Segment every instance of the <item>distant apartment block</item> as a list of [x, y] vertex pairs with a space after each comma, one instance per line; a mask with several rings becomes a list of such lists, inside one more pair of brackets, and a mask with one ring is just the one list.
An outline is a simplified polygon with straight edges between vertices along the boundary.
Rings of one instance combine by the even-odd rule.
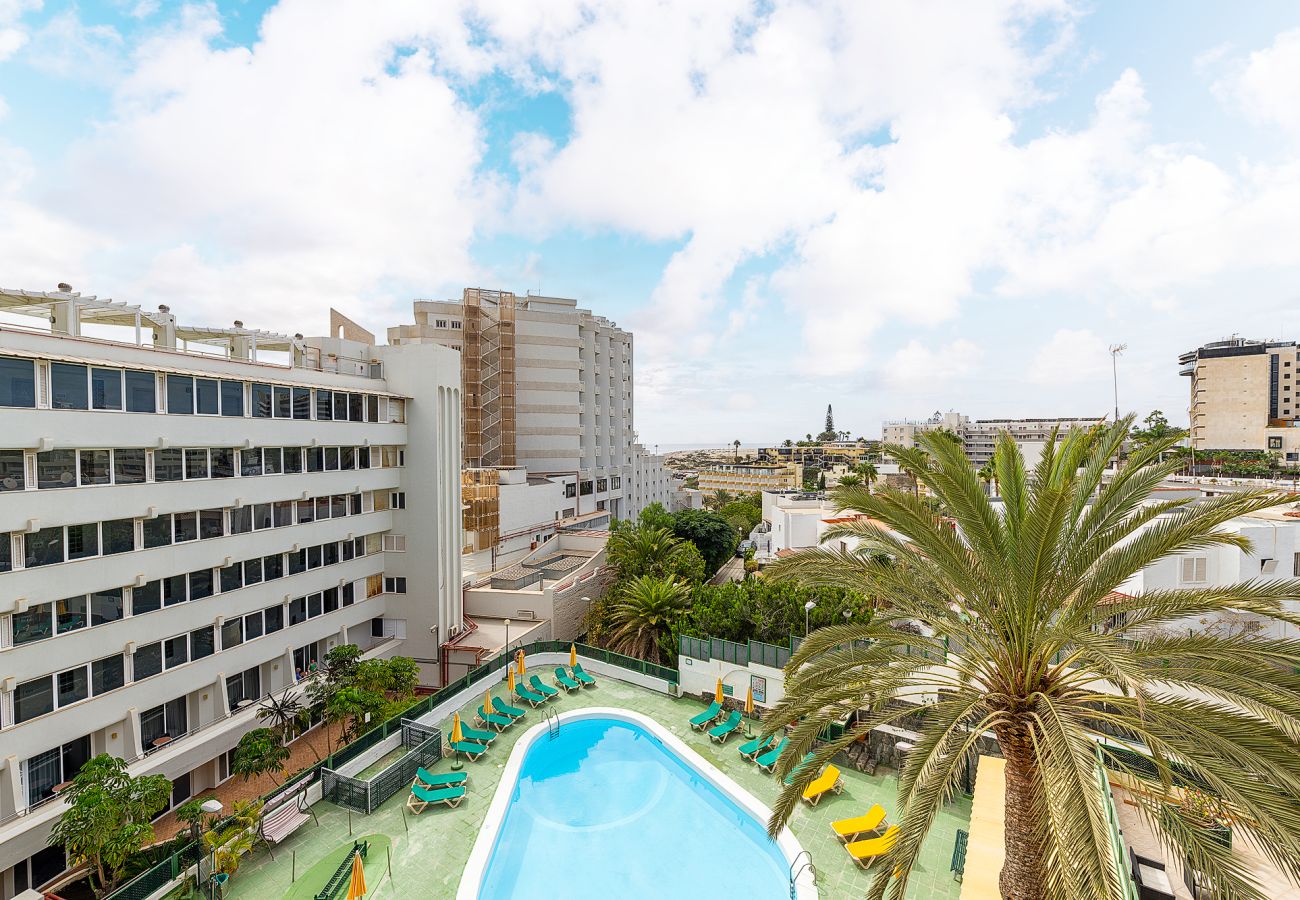
[[777, 464], [756, 465], [736, 464], [715, 466], [699, 470], [698, 476], [698, 489], [705, 493], [720, 491], [735, 494], [794, 489], [802, 486], [803, 468], [797, 464]]
[[1300, 461], [1300, 363], [1300, 353], [1295, 342], [1270, 342], [1234, 338], [1207, 344], [1180, 356], [1180, 374], [1190, 377], [1190, 438], [1193, 449], [1249, 450], [1272, 451], [1291, 464]]
[[796, 463], [805, 467], [815, 466], [822, 469], [830, 469], [838, 465], [855, 466], [879, 455], [879, 442], [873, 441], [855, 442], [821, 442], [801, 445], [781, 446], [759, 449], [758, 454], [760, 462]]
[[998, 436], [1004, 432], [1008, 433], [1020, 449], [1027, 463], [1035, 463], [1055, 429], [1062, 433], [1074, 428], [1088, 428], [1104, 421], [1104, 417], [1037, 418], [1029, 419], [988, 419], [974, 420], [956, 412], [936, 413], [927, 420], [889, 420], [882, 424], [882, 443], [915, 447], [917, 434], [941, 429], [948, 430], [961, 439], [964, 451], [974, 466], [981, 467], [992, 459]]

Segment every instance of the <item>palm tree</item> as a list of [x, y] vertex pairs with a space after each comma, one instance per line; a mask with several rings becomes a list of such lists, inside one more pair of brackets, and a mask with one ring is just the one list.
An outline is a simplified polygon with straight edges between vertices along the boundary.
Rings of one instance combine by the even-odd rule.
[[733, 447], [733, 461], [738, 463], [738, 453], [741, 443], [738, 439], [732, 441]]
[[863, 482], [862, 476], [855, 474], [847, 474], [840, 477], [838, 483], [839, 487], [855, 487], [860, 486]]
[[[822, 627], [805, 640], [786, 668], [785, 696], [765, 720], [764, 733], [795, 725], [779, 774], [786, 776], [829, 722], [861, 709], [858, 724], [822, 748], [779, 797], [769, 826], [774, 834], [789, 818], [805, 785], [837, 753], [870, 729], [908, 717], [920, 718], [919, 735], [899, 779], [899, 839], [881, 863], [868, 896], [900, 898], [937, 811], [956, 790], [980, 734], [992, 732], [1006, 761], [1005, 860], [1000, 877], [1001, 896], [1015, 900], [1123, 897], [1111, 850], [1096, 765], [1136, 778], [1133, 752], [1155, 776], [1130, 797], [1169, 848], [1212, 882], [1219, 897], [1265, 898], [1238, 859], [1204, 827], [1205, 818], [1180, 806], [1174, 784], [1199, 783], [1225, 807], [1253, 845], [1300, 883], [1300, 691], [1300, 640], [1185, 632], [1184, 622], [1229, 612], [1300, 626], [1300, 617], [1282, 605], [1300, 598], [1300, 584], [1278, 580], [1154, 591], [1129, 599], [1112, 593], [1134, 574], [1171, 555], [1217, 547], [1249, 548], [1246, 537], [1219, 529], [1228, 520], [1293, 499], [1262, 491], [1233, 492], [1194, 503], [1152, 500], [1152, 492], [1180, 463], [1159, 460], [1168, 440], [1134, 449], [1127, 466], [1103, 482], [1103, 473], [1125, 439], [1132, 418], [1051, 440], [1031, 473], [1009, 435], [1000, 436], [993, 459], [1004, 502], [999, 515], [958, 444], [936, 436], [920, 438], [924, 449], [889, 448], [951, 511], [958, 529], [939, 524], [910, 491], [843, 489], [836, 500], [871, 517], [833, 529], [826, 538], [858, 537], [858, 551], [811, 548], [768, 569], [770, 574], [812, 585], [833, 584], [889, 599], [870, 623]], [[896, 627], [917, 620], [934, 628], [935, 638], [906, 633]], [[964, 650], [947, 655], [945, 637]]]
[[706, 504], [713, 509], [720, 509], [725, 506], [733, 500], [732, 494], [720, 488], [706, 499]]
[[978, 478], [985, 483], [986, 487], [992, 485], [995, 497], [998, 489], [997, 484], [997, 473], [991, 460], [978, 470]]
[[606, 543], [606, 554], [610, 565], [617, 570], [621, 578], [632, 578], [644, 575], [665, 576], [673, 570], [673, 564], [687, 552], [685, 544], [665, 528], [636, 527], [619, 529], [612, 534]]
[[660, 639], [670, 631], [673, 622], [686, 610], [690, 594], [686, 586], [673, 580], [643, 576], [631, 580], [623, 586], [611, 613], [610, 647], [617, 652], [660, 663]]
[[869, 489], [878, 479], [878, 471], [875, 465], [869, 462], [864, 462], [855, 467], [855, 471], [861, 478]]

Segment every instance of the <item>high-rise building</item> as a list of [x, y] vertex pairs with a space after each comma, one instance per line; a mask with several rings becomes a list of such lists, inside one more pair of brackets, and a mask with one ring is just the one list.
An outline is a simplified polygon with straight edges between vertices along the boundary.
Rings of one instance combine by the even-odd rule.
[[[437, 684], [439, 648], [462, 628], [459, 359], [438, 346], [378, 347], [350, 322], [342, 338], [303, 338], [247, 329], [184, 326], [166, 306], [154, 311], [78, 294], [64, 285], [51, 294], [0, 289], [0, 312], [31, 318], [34, 327], [0, 325], [0, 867], [0, 897], [42, 883], [65, 867], [61, 850], [46, 847], [50, 828], [63, 812], [57, 793], [89, 758], [105, 752], [126, 760], [134, 774], [162, 774], [171, 780], [173, 805], [230, 777], [232, 752], [242, 734], [260, 725], [255, 706], [270, 693], [295, 692], [331, 647], [354, 643], [369, 657], [399, 654], [419, 660], [424, 683]], [[110, 326], [125, 326], [128, 341], [105, 339]]]
[[910, 447], [915, 446], [917, 434], [938, 430], [949, 430], [961, 440], [964, 451], [975, 467], [982, 467], [991, 460], [999, 435], [1006, 432], [1018, 446], [1027, 464], [1035, 464], [1054, 431], [1061, 435], [1073, 428], [1088, 428], [1104, 421], [1104, 417], [1086, 417], [973, 420], [966, 416], [952, 412], [944, 414], [936, 412], [929, 420], [891, 420], [883, 423], [883, 443]]
[[1190, 376], [1190, 440], [1194, 450], [1257, 450], [1278, 453], [1289, 463], [1300, 461], [1300, 355], [1295, 342], [1269, 342], [1235, 338], [1209, 343], [1180, 356], [1181, 375]]

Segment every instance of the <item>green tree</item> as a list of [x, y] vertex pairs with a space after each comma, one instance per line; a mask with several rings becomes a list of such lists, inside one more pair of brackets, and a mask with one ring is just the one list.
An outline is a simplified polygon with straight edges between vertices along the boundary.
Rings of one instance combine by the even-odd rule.
[[732, 556], [739, 542], [739, 537], [734, 527], [718, 513], [705, 510], [683, 510], [674, 514], [674, 535], [694, 544], [703, 558], [705, 565], [704, 575], [708, 577], [715, 573], [727, 559]]
[[62, 845], [74, 864], [89, 863], [91, 870], [91, 886], [98, 897], [110, 892], [122, 878], [128, 861], [154, 838], [152, 818], [168, 806], [172, 783], [163, 775], [131, 776], [124, 761], [106, 754], [100, 754], [85, 763], [61, 796], [69, 805], [52, 829], [49, 839], [50, 845]]
[[235, 873], [243, 857], [251, 851], [257, 839], [257, 828], [263, 804], [256, 799], [233, 802], [231, 814], [222, 827], [208, 831], [203, 837], [208, 853], [214, 858], [216, 871], [231, 875]]
[[1156, 441], [1177, 441], [1187, 436], [1188, 431], [1171, 426], [1161, 410], [1156, 409], [1151, 411], [1143, 421], [1143, 427], [1134, 426], [1131, 431], [1130, 436], [1133, 442], [1140, 446], [1149, 444]]
[[839, 478], [838, 485], [841, 487], [855, 487], [860, 486], [863, 482], [861, 476], [854, 474], [847, 474]]
[[654, 502], [643, 508], [637, 518], [637, 526], [644, 528], [650, 528], [665, 529], [671, 532], [674, 522], [672, 514], [666, 510], [660, 502]]
[[838, 433], [835, 428], [834, 419], [831, 405], [829, 403], [826, 412], [825, 426], [823, 432], [818, 435], [817, 440], [821, 442], [827, 442], [834, 441], [838, 438]]
[[636, 527], [620, 529], [612, 533], [606, 545], [607, 560], [621, 581], [645, 576], [665, 577], [676, 573], [679, 562], [686, 556], [689, 544], [676, 537], [670, 530], [659, 528]]
[[733, 501], [733, 496], [730, 492], [720, 489], [705, 497], [705, 504], [707, 508], [717, 510]]
[[762, 520], [761, 506], [748, 499], [734, 501], [718, 510], [719, 514], [736, 528], [740, 535], [747, 536]]
[[[804, 786], [834, 754], [872, 728], [910, 715], [920, 733], [899, 780], [899, 840], [882, 860], [868, 897], [902, 896], [936, 812], [957, 787], [978, 736], [991, 730], [1006, 761], [1005, 859], [1000, 882], [1002, 896], [1014, 900], [1121, 896], [1095, 764], [1099, 755], [1109, 769], [1136, 776], [1128, 751], [1146, 757], [1154, 782], [1131, 796], [1171, 849], [1215, 885], [1216, 895], [1264, 899], [1240, 862], [1188, 810], [1164, 801], [1176, 776], [1203, 784], [1249, 828], [1249, 839], [1294, 879], [1300, 879], [1300, 759], [1295, 748], [1300, 726], [1300, 640], [1184, 632], [1182, 622], [1232, 612], [1299, 625], [1285, 605], [1300, 597], [1295, 582], [1259, 580], [1204, 589], [1171, 588], [1113, 602], [1113, 592], [1135, 573], [1176, 553], [1222, 546], [1247, 549], [1249, 540], [1220, 526], [1238, 516], [1277, 505], [1282, 496], [1257, 490], [1230, 493], [1193, 503], [1152, 500], [1152, 493], [1179, 462], [1159, 460], [1170, 438], [1140, 447], [1113, 478], [1105, 470], [1128, 436], [1133, 417], [1050, 441], [1031, 473], [1009, 435], [1000, 436], [993, 456], [1004, 507], [996, 512], [960, 447], [933, 435], [921, 438], [922, 449], [888, 448], [952, 511], [957, 530], [936, 522], [918, 499], [905, 491], [844, 491], [840, 499], [886, 525], [860, 521], [835, 528], [827, 537], [853, 537], [894, 560], [890, 564], [825, 548], [807, 550], [773, 567], [774, 575], [809, 584], [855, 585], [890, 599], [870, 625], [827, 627], [811, 634], [788, 663], [785, 696], [765, 721], [764, 732], [796, 726], [779, 774], [786, 776], [828, 722], [861, 707], [867, 712], [842, 738], [826, 743], [778, 799], [770, 825], [773, 831], [788, 819]], [[944, 638], [905, 633], [895, 626], [920, 620], [965, 650], [938, 668], [915, 651], [944, 659]], [[911, 706], [891, 702], [906, 694]]]
[[615, 651], [657, 663], [661, 662], [661, 645], [670, 633], [675, 622], [685, 610], [690, 594], [686, 586], [670, 579], [639, 577], [623, 584], [611, 611], [610, 647]]
[[282, 742], [279, 734], [274, 729], [265, 727], [252, 730], [242, 736], [236, 747], [232, 765], [232, 774], [240, 775], [246, 781], [253, 777], [268, 774], [275, 784], [279, 786], [286, 765], [291, 755], [289, 750]]
[[863, 462], [855, 467], [855, 472], [862, 478], [865, 485], [870, 487], [878, 480], [878, 471], [875, 465], [869, 462]]
[[741, 443], [739, 439], [737, 439], [732, 441], [733, 447], [733, 462], [738, 462], [739, 458], [739, 450]]

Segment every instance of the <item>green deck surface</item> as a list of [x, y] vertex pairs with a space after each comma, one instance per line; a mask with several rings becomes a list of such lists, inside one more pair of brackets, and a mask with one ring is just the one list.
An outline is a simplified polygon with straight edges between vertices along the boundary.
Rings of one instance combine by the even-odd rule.
[[[502, 774], [503, 766], [520, 734], [542, 721], [542, 709], [528, 711], [524, 719], [502, 734], [479, 761], [462, 764], [469, 775], [466, 798], [457, 809], [430, 805], [420, 817], [405, 811], [406, 792], [398, 793], [371, 816], [350, 813], [353, 835], [387, 834], [391, 840], [393, 878], [389, 879], [382, 850], [367, 861], [368, 900], [454, 897], [463, 869]], [[864, 814], [873, 803], [881, 803], [891, 814], [895, 813], [897, 781], [892, 774], [868, 776], [841, 765], [846, 785], [844, 793], [827, 797], [814, 809], [802, 803], [789, 824], [815, 862], [821, 899], [861, 897], [872, 875], [857, 868], [829, 829], [830, 821]], [[737, 749], [743, 741], [743, 729], [721, 746], [687, 726], [688, 719], [706, 707], [697, 701], [670, 697], [603, 676], [596, 688], [565, 696], [547, 706], [559, 710], [604, 706], [634, 710], [655, 719], [765, 803], [771, 805], [778, 791], [777, 781], [741, 758]], [[324, 801], [313, 807], [321, 824], [309, 821], [282, 844], [276, 846], [274, 862], [263, 846], [246, 859], [225, 890], [227, 900], [274, 900], [299, 887], [313, 867], [350, 847], [348, 810]], [[969, 828], [970, 802], [964, 797], [941, 810], [910, 880], [908, 895], [913, 900], [957, 900], [961, 889], [948, 870], [957, 828]], [[479, 695], [461, 713], [472, 721], [473, 711], [483, 700]], [[291, 882], [291, 855], [295, 853], [300, 885]], [[449, 758], [433, 768], [436, 773], [450, 770]], [[306, 897], [320, 888], [314, 884]]]

